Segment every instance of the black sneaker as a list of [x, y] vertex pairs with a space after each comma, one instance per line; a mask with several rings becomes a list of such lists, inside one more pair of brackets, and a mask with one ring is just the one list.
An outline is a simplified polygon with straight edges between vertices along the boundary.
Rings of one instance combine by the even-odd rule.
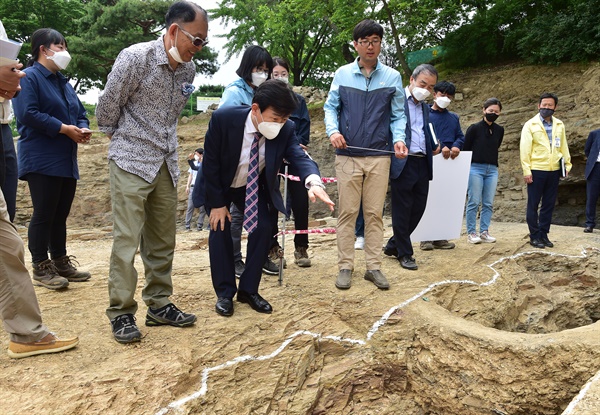
[[275, 263], [269, 258], [267, 258], [262, 268], [263, 272], [267, 274], [274, 275], [280, 274], [279, 273], [279, 266]]
[[245, 270], [245, 264], [242, 259], [235, 261], [234, 265], [235, 271], [235, 275], [237, 278], [241, 278], [240, 277]]
[[196, 315], [185, 313], [179, 310], [174, 304], [170, 303], [165, 306], [158, 309], [153, 309], [149, 307], [146, 316], [146, 326], [153, 326], [168, 325], [176, 327], [186, 327], [192, 325], [196, 322]]
[[135, 322], [135, 318], [133, 314], [125, 314], [118, 316], [111, 320], [111, 323], [113, 335], [116, 341], [120, 343], [126, 343], [139, 342], [141, 339], [141, 334]]

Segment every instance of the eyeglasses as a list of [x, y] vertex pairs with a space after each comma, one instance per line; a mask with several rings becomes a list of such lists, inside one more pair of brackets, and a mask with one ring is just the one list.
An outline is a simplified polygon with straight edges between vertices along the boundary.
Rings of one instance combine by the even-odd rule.
[[357, 41], [358, 44], [363, 47], [367, 47], [371, 46], [376, 47], [380, 45], [381, 44], [381, 40], [377, 39], [375, 40], [370, 40], [372, 41], [366, 40], [361, 40]]
[[178, 25], [177, 25], [182, 32], [188, 37], [194, 46], [198, 47], [202, 47], [208, 44], [209, 42], [208, 38], [203, 39], [198, 37], [195, 37], [188, 32], [183, 29]]
[[268, 76], [269, 74], [269, 69], [265, 69], [260, 67], [255, 67], [253, 71], [255, 73], [262, 73]]

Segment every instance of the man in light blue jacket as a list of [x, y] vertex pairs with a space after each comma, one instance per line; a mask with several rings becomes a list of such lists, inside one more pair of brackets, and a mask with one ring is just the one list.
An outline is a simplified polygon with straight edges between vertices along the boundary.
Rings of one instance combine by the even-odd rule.
[[381, 246], [383, 235], [382, 212], [387, 188], [390, 165], [389, 153], [395, 150], [406, 157], [407, 152], [404, 144], [406, 120], [404, 109], [404, 95], [400, 73], [378, 61], [383, 34], [383, 27], [374, 21], [366, 19], [357, 24], [353, 32], [354, 45], [359, 57], [353, 62], [337, 69], [324, 108], [327, 134], [336, 150], [336, 173], [338, 182], [339, 208], [337, 228], [338, 264], [339, 273], [335, 284], [338, 289], [350, 289], [354, 260], [354, 226], [362, 200], [365, 223], [365, 245], [366, 271], [364, 278], [372, 282], [380, 289], [388, 289], [390, 285], [381, 271]]

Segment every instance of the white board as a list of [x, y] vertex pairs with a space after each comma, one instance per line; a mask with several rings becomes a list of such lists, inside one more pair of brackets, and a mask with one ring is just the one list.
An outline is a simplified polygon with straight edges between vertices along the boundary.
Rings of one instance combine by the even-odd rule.
[[433, 156], [433, 179], [430, 183], [426, 209], [422, 218], [417, 227], [411, 235], [411, 242], [446, 240], [456, 239], [460, 237], [466, 198], [472, 153], [471, 151], [462, 151], [456, 159], [444, 159], [441, 154]]

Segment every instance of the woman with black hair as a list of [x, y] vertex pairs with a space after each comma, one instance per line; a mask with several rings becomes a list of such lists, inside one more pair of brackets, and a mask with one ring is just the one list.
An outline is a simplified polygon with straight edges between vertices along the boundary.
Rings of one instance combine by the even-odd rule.
[[256, 45], [252, 45], [246, 49], [236, 73], [239, 77], [225, 88], [219, 104], [219, 108], [226, 106], [246, 105], [251, 106], [254, 94], [254, 90], [261, 84], [268, 79], [273, 68], [273, 61], [268, 51], [263, 47]]
[[86, 281], [91, 277], [90, 273], [77, 271], [66, 249], [66, 223], [74, 197], [79, 176], [77, 157], [78, 144], [90, 142], [91, 134], [85, 109], [67, 79], [59, 70], [65, 70], [71, 59], [67, 49], [67, 43], [62, 34], [51, 28], [35, 30], [31, 38], [32, 56], [25, 71], [26, 75], [21, 81], [21, 93], [12, 101], [20, 135], [18, 142], [18, 161], [19, 179], [27, 181], [32, 199], [33, 211], [28, 231], [28, 247], [32, 255], [34, 284], [51, 289], [63, 289], [71, 282]]
[[[308, 225], [309, 203], [307, 190], [303, 183], [289, 180], [288, 183], [288, 199], [286, 202], [288, 213], [292, 210], [294, 217], [295, 230], [304, 230], [308, 229]], [[305, 99], [299, 94], [295, 93], [298, 103], [297, 109], [291, 114], [290, 119], [295, 123], [296, 129], [296, 136], [302, 149], [306, 151], [309, 144], [310, 136], [310, 119], [308, 110]], [[307, 250], [308, 246], [308, 234], [296, 234], [294, 238], [295, 251], [294, 254], [294, 262], [301, 267], [311, 267], [311, 261], [308, 256]], [[289, 84], [289, 65], [283, 58], [277, 57], [273, 57], [273, 64], [272, 77]], [[289, 174], [294, 175], [299, 175], [294, 166], [290, 164]]]

